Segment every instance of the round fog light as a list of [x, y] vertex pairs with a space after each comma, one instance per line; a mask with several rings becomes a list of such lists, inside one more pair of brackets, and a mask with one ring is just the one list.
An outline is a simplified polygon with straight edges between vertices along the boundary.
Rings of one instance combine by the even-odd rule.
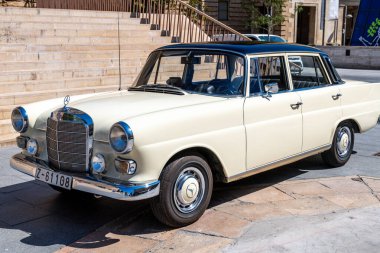
[[92, 157], [92, 161], [91, 162], [93, 171], [97, 173], [101, 173], [104, 172], [105, 168], [105, 160], [104, 156], [100, 154], [97, 154]]
[[29, 154], [34, 156], [35, 155], [36, 155], [38, 150], [38, 146], [37, 141], [33, 139], [29, 139], [27, 142], [26, 149]]

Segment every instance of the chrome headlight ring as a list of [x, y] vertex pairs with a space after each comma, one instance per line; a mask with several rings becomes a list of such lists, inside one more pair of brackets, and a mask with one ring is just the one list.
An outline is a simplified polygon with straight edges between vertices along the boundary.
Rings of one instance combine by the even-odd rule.
[[110, 130], [109, 137], [109, 141], [110, 143], [112, 148], [118, 153], [125, 154], [131, 152], [133, 148], [134, 144], [134, 138], [133, 133], [129, 125], [124, 122], [118, 122], [113, 125]]
[[22, 107], [18, 107], [14, 108], [11, 115], [11, 119], [12, 125], [15, 130], [20, 133], [24, 133], [28, 129], [29, 123], [28, 114], [27, 116], [26, 110]]

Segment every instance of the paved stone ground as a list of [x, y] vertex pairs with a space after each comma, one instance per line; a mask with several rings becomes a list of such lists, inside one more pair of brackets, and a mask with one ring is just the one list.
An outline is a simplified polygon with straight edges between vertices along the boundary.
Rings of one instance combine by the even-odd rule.
[[[52, 252], [70, 244], [62, 252], [82, 251], [93, 252], [132, 252], [149, 251], [153, 252], [182, 251], [213, 252], [218, 251], [235, 252], [284, 252], [289, 251], [309, 252], [331, 252], [331, 250], [358, 252], [359, 251], [377, 252], [379, 244], [378, 236], [380, 229], [378, 198], [380, 194], [380, 157], [372, 156], [380, 150], [380, 126], [363, 135], [356, 135], [355, 153], [347, 165], [341, 168], [329, 169], [324, 166], [318, 155], [296, 163], [227, 185], [221, 184], [216, 186], [210, 207], [200, 221], [188, 227], [177, 230], [171, 230], [155, 221], [145, 202], [133, 203], [126, 203], [104, 198], [99, 200], [64, 197], [52, 190], [47, 186], [9, 168], [9, 157], [17, 152], [16, 148], [0, 149], [0, 252]], [[368, 72], [367, 81], [377, 81], [379, 74]]]
[[[140, 214], [138, 218], [131, 222], [126, 215], [99, 229], [60, 251], [60, 253], [85, 252], [263, 252], [330, 252], [334, 251], [345, 252], [377, 252], [380, 245], [378, 234], [380, 230], [380, 178], [371, 178], [355, 176], [305, 180], [297, 180], [287, 181], [271, 185], [261, 185], [257, 184], [250, 187], [235, 187], [227, 191], [221, 188], [215, 192], [212, 205], [198, 222], [185, 228], [172, 230], [160, 225], [148, 211]], [[233, 196], [233, 200], [228, 199]]]

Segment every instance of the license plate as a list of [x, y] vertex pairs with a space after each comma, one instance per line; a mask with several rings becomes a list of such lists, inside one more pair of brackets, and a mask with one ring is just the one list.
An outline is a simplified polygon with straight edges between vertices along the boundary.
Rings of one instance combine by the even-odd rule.
[[66, 189], [71, 190], [73, 177], [65, 175], [55, 172], [42, 168], [37, 168], [35, 177], [36, 179], [47, 183], [53, 185]]

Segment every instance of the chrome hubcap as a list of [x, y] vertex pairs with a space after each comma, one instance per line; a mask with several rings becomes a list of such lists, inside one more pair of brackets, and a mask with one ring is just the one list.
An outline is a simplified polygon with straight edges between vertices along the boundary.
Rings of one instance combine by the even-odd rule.
[[349, 153], [351, 145], [351, 138], [352, 138], [350, 129], [347, 127], [342, 127], [339, 131], [337, 135], [337, 152], [339, 157], [343, 158]]
[[178, 177], [175, 184], [174, 193], [173, 191], [175, 205], [180, 212], [185, 213], [189, 213], [196, 209], [202, 201], [204, 194], [205, 185], [205, 181], [203, 175], [197, 168], [193, 167], [189, 167], [184, 170]]

